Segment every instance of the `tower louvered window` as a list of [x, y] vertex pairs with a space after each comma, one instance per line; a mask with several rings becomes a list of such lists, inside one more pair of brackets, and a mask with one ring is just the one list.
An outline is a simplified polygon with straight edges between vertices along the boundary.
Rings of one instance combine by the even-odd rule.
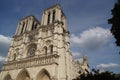
[[50, 22], [50, 11], [48, 14], [48, 17], [47, 24], [51, 23]]
[[32, 29], [30, 30], [34, 30], [34, 20], [32, 24]]
[[55, 20], [55, 12], [56, 14], [55, 10], [53, 10], [53, 13], [52, 22], [56, 21]]
[[22, 34], [24, 29], [25, 24], [24, 22], [21, 30], [21, 34]]

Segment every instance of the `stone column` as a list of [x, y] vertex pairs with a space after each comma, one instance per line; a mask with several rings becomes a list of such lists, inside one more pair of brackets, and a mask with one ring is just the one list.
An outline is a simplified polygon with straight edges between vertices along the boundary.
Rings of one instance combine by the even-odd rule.
[[26, 19], [24, 27], [24, 33], [27, 29], [28, 21]]
[[57, 7], [56, 14], [56, 19], [57, 21], [61, 21], [61, 10], [58, 8]]
[[14, 34], [18, 35], [20, 24], [19, 22], [16, 30], [16, 33]]
[[21, 35], [22, 23], [19, 23], [19, 26], [17, 34], [19, 35], [20, 33]]
[[45, 12], [44, 16], [45, 14], [44, 19], [44, 25], [47, 25], [48, 13]]
[[28, 25], [27, 30], [30, 31], [31, 31], [32, 26], [33, 22], [33, 17], [30, 17], [29, 22], [28, 20]]
[[45, 13], [45, 11], [44, 13], [43, 11], [42, 18], [41, 24], [44, 25]]

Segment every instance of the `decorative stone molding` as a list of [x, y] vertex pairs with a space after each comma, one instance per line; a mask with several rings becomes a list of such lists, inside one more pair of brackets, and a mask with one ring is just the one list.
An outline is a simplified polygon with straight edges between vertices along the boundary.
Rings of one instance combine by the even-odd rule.
[[23, 37], [22, 36], [14, 38], [14, 41], [18, 41], [23, 40]]
[[35, 54], [36, 48], [30, 48], [28, 52], [29, 57], [30, 56], [34, 56]]
[[3, 69], [3, 71], [17, 69], [30, 67], [39, 66], [53, 64], [58, 64], [58, 61], [59, 55], [55, 54], [51, 54], [47, 55], [41, 55], [33, 57], [25, 58], [22, 59], [18, 61], [9, 61], [5, 62]]
[[28, 34], [30, 35], [28, 35], [29, 39], [29, 41], [34, 41], [36, 39], [36, 35], [39, 33], [35, 30], [32, 31], [31, 30]]
[[46, 45], [48, 45], [52, 43], [52, 41], [51, 40], [47, 40], [46, 43]]

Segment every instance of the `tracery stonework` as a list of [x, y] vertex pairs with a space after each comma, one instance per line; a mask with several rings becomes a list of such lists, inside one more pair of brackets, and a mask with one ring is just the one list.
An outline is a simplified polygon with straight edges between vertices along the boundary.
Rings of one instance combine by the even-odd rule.
[[79, 75], [78, 71], [80, 71], [82, 75], [82, 73], [88, 74], [87, 73], [89, 72], [88, 61], [87, 57], [85, 57], [81, 58], [82, 62], [81, 61], [77, 61], [73, 59], [70, 49], [70, 45], [69, 36], [70, 34], [67, 28], [66, 19], [66, 18], [59, 4], [58, 4], [46, 9], [43, 13], [41, 22], [37, 20], [34, 16], [28, 16], [22, 19], [21, 20], [18, 24], [15, 35], [14, 34], [13, 39], [9, 50], [8, 55], [4, 64], [2, 70], [0, 74], [0, 79], [3, 80], [71, 80], [75, 78]]
[[35, 54], [35, 50], [37, 49], [33, 48], [30, 48], [28, 52], [29, 56], [34, 56]]

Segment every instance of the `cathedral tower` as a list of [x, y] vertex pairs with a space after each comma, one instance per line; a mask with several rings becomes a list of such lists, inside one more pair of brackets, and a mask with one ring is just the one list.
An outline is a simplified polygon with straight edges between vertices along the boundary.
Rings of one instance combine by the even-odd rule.
[[0, 74], [0, 79], [3, 80], [72, 80], [73, 78], [74, 71], [73, 70], [74, 66], [73, 63], [73, 59], [70, 51], [69, 32], [67, 28], [66, 22], [66, 18], [59, 4], [57, 4], [47, 9], [46, 8], [42, 15], [42, 18], [41, 23], [33, 16], [28, 16], [20, 20], [20, 21], [17, 28], [10, 47], [7, 58], [5, 62], [2, 70]]

